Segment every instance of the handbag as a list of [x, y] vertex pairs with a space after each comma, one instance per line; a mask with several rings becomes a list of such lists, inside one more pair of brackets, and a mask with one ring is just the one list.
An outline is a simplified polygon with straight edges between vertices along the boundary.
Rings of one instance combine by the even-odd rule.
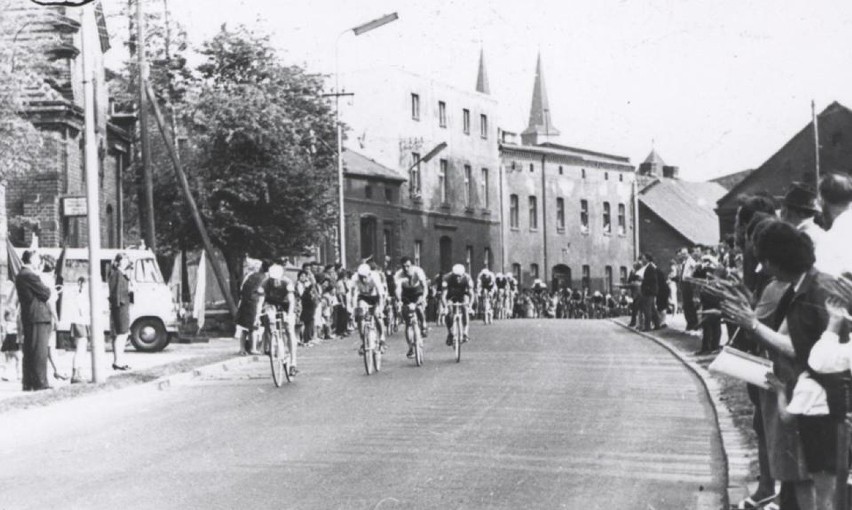
[[709, 366], [708, 370], [730, 376], [762, 388], [768, 390], [771, 388], [766, 381], [766, 375], [773, 371], [773, 363], [765, 358], [755, 356], [729, 346], [725, 346], [720, 353]]

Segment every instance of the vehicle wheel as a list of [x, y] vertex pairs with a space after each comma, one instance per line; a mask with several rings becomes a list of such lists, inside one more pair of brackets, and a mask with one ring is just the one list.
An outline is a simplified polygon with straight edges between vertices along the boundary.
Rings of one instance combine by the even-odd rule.
[[461, 356], [462, 334], [462, 329], [459, 324], [456, 328], [457, 334], [454, 335], [454, 347], [455, 355], [457, 363], [460, 362]]
[[379, 372], [381, 370], [382, 356], [381, 349], [377, 348], [372, 351], [373, 355], [373, 363], [375, 372]]
[[139, 319], [132, 325], [130, 339], [135, 349], [140, 352], [158, 352], [164, 349], [169, 343], [169, 338], [164, 325], [159, 319], [149, 317], [145, 317]]
[[369, 342], [364, 341], [364, 355], [363, 355], [365, 370], [368, 375], [372, 375], [374, 370], [373, 360], [372, 349], [368, 348]]

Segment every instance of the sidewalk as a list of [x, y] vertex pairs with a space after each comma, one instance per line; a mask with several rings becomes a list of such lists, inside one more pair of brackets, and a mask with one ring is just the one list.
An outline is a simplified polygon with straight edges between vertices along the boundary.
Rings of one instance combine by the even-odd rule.
[[[237, 357], [237, 343], [232, 337], [219, 337], [200, 343], [172, 343], [162, 351], [157, 353], [144, 353], [136, 351], [130, 346], [125, 353], [124, 362], [132, 368], [124, 372], [112, 370], [112, 351], [105, 352], [103, 359], [103, 373], [106, 377], [105, 383], [98, 385], [87, 383], [70, 385], [73, 351], [56, 350], [56, 363], [59, 372], [69, 376], [69, 380], [62, 381], [54, 378], [52, 369], [48, 368], [48, 380], [53, 389], [39, 392], [23, 392], [20, 380], [15, 380], [15, 371], [13, 362], [6, 363], [4, 358], [0, 356], [0, 377], [11, 379], [8, 381], [0, 380], [0, 412], [13, 408], [24, 408], [33, 405], [45, 405], [51, 402], [106, 389], [113, 389], [151, 381], [164, 376], [189, 371], [200, 366]], [[87, 352], [81, 364], [85, 381], [91, 381], [91, 352]]]
[[[701, 379], [714, 406], [725, 455], [727, 459], [729, 498], [731, 502], [739, 501], [748, 495], [748, 487], [756, 482], [758, 473], [756, 437], [752, 427], [753, 407], [747, 396], [745, 384], [739, 380], [709, 372], [707, 368], [716, 355], [695, 356], [695, 352], [701, 348], [701, 331], [685, 332], [685, 320], [682, 314], [667, 317], [667, 327], [659, 330], [635, 333], [651, 339], [668, 349]], [[626, 328], [630, 318], [624, 317], [613, 320]], [[723, 325], [722, 346], [728, 341], [726, 329]]]

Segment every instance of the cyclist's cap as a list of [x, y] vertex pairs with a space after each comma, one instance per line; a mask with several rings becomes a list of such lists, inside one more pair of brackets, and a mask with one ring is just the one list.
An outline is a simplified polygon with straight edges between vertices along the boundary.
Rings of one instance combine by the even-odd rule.
[[460, 264], [455, 264], [452, 269], [452, 273], [456, 275], [462, 275], [465, 273], [465, 269], [464, 265]]
[[371, 267], [367, 264], [360, 264], [357, 270], [358, 275], [361, 276], [365, 277], [369, 276], [371, 272]]
[[268, 274], [270, 278], [278, 280], [282, 279], [284, 275], [284, 267], [279, 264], [274, 264], [269, 267]]

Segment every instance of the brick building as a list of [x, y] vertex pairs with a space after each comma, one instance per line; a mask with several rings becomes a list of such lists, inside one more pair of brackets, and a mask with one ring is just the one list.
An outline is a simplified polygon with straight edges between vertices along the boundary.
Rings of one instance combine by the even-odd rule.
[[521, 285], [527, 287], [538, 277], [553, 287], [586, 287], [592, 290], [608, 291], [625, 279], [635, 255], [633, 190], [635, 177], [634, 168], [627, 157], [561, 145], [548, 140], [559, 135], [550, 118], [550, 111], [541, 61], [539, 56], [532, 98], [529, 124], [521, 134], [521, 144], [516, 143], [510, 133], [504, 131], [500, 147], [502, 190], [501, 194], [503, 249], [505, 257], [501, 270], [514, 273]]
[[720, 240], [718, 222], [714, 211], [715, 203], [728, 191], [717, 182], [694, 182], [679, 180], [678, 175], [678, 167], [666, 165], [657, 152], [653, 150], [639, 168], [639, 252], [651, 254], [659, 268], [665, 272], [669, 272], [671, 260], [678, 249], [700, 245], [716, 245]]
[[[399, 189], [400, 226], [397, 235], [393, 229], [375, 227], [377, 239], [374, 243], [360, 243], [362, 227], [370, 229], [371, 212], [356, 209], [346, 212], [347, 247], [357, 247], [353, 255], [348, 255], [347, 266], [353, 266], [355, 256], [367, 255], [366, 247], [388, 245], [395, 254], [407, 254], [419, 260], [428, 275], [449, 271], [454, 263], [464, 262], [474, 274], [485, 265], [502, 264], [494, 258], [499, 255], [499, 209], [498, 180], [499, 164], [496, 122], [497, 102], [490, 96], [484, 62], [481, 57], [476, 90], [462, 90], [434, 80], [394, 68], [354, 73], [346, 77], [347, 90], [354, 93], [352, 104], [341, 104], [341, 118], [350, 128], [349, 146], [381, 165], [393, 170], [407, 180]], [[444, 142], [446, 147], [426, 163], [413, 164]]]
[[[33, 233], [37, 231], [41, 246], [59, 246], [82, 247], [87, 245], [86, 218], [72, 215], [71, 208], [62, 208], [66, 200], [85, 196], [82, 59], [80, 55], [82, 42], [81, 25], [82, 9], [39, 6], [26, 0], [17, 0], [8, 14], [20, 19], [21, 28], [14, 41], [21, 51], [34, 48], [44, 49], [51, 64], [46, 75], [31, 75], [24, 85], [25, 113], [45, 135], [49, 166], [37, 174], [10, 180], [7, 186], [6, 210], [10, 220], [10, 236], [14, 244], [28, 245]], [[103, 247], [116, 247], [122, 245], [122, 173], [128, 166], [131, 139], [125, 124], [122, 128], [110, 114], [102, 54], [109, 50], [109, 37], [102, 11], [98, 8], [95, 15], [99, 32], [95, 74], [96, 102], [96, 132], [98, 136], [101, 233]]]
[[[807, 125], [758, 168], [751, 172], [718, 201], [716, 209], [721, 235], [733, 233], [734, 220], [739, 195], [765, 191], [779, 198], [783, 197], [792, 182], [799, 181], [814, 183], [815, 177], [815, 144], [813, 122]], [[820, 169], [821, 173], [837, 172], [852, 173], [852, 111], [837, 102], [833, 102], [817, 116], [820, 148], [819, 153]]]

